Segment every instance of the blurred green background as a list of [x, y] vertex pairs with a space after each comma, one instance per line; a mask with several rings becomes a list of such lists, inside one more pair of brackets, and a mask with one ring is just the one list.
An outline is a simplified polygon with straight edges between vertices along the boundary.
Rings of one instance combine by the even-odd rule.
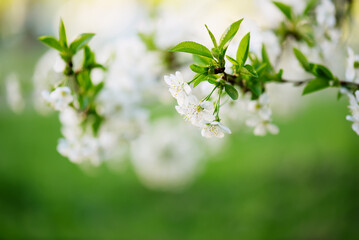
[[[181, 192], [169, 193], [149, 190], [142, 185], [130, 165], [120, 174], [103, 165], [87, 173], [56, 153], [57, 140], [60, 136], [60, 126], [56, 114], [45, 117], [38, 115], [29, 105], [21, 115], [13, 114], [4, 103], [4, 91], [1, 91], [0, 102], [0, 239], [248, 239], [325, 240], [338, 239], [359, 240], [359, 138], [351, 129], [344, 116], [348, 113], [346, 98], [336, 102], [336, 91], [330, 91], [303, 97], [308, 104], [306, 108], [288, 121], [276, 120], [281, 130], [279, 136], [256, 137], [241, 131], [231, 135], [219, 154], [206, 156], [209, 161], [203, 172], [189, 188]], [[0, 51], [1, 78], [6, 72], [14, 71], [18, 73], [25, 91], [31, 88], [31, 78], [36, 61], [45, 49], [30, 38], [16, 39], [16, 44], [1, 44]], [[26, 97], [30, 101], [30, 93]]]
[[121, 174], [110, 170], [104, 165], [89, 174], [60, 156], [55, 150], [57, 140], [60, 136], [57, 116], [41, 117], [29, 110], [18, 116], [4, 110], [0, 116], [0, 239], [7, 239], [354, 239], [359, 239], [359, 177], [358, 138], [344, 119], [346, 108], [344, 101], [339, 102], [324, 98], [319, 95], [307, 97], [313, 99], [313, 105], [297, 118], [285, 123], [278, 122], [281, 129], [281, 135], [261, 138], [240, 132], [231, 136], [229, 142], [218, 155], [212, 157], [203, 174], [187, 190], [177, 193], [167, 193], [151, 191], [142, 186], [132, 169], [128, 168]]

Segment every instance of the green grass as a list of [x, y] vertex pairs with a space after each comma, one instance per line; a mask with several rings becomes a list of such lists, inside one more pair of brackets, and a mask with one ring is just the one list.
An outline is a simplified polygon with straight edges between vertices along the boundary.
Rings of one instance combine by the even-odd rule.
[[116, 173], [104, 165], [88, 174], [61, 156], [55, 150], [60, 133], [56, 116], [41, 117], [30, 111], [18, 116], [3, 111], [0, 116], [0, 239], [251, 239], [326, 239], [359, 239], [359, 158], [358, 154], [359, 138], [350, 128], [350, 123], [345, 121], [346, 101], [319, 101], [324, 95], [319, 94], [306, 97], [307, 102], [313, 102], [312, 106], [288, 122], [278, 122], [282, 132], [277, 136], [257, 137], [241, 132], [232, 135], [218, 155], [207, 156], [209, 162], [204, 171], [189, 189], [179, 193], [166, 193], [147, 190], [138, 180], [130, 167], [122, 173]]

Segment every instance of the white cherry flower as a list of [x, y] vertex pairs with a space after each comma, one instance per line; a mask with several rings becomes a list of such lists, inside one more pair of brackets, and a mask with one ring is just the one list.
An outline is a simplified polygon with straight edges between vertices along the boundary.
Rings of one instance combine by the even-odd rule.
[[353, 122], [352, 127], [353, 131], [357, 133], [359, 136], [359, 90], [357, 90], [354, 94], [354, 95], [347, 90], [342, 89], [342, 91], [341, 92], [346, 94], [349, 98], [349, 106], [348, 106], [351, 112], [351, 115], [346, 116], [346, 119], [349, 121]]
[[356, 66], [359, 61], [359, 55], [355, 55], [354, 51], [350, 48], [348, 48], [348, 54], [346, 70], [345, 78], [346, 76], [346, 81], [355, 82], [359, 82], [359, 68], [356, 68]]
[[167, 84], [168, 86], [169, 84], [169, 90], [172, 96], [176, 99], [177, 99], [178, 104], [180, 105], [184, 104], [186, 98], [191, 92], [191, 88], [184, 80], [182, 74], [178, 71], [177, 71], [174, 76], [173, 74], [164, 76], [164, 79]]
[[336, 23], [335, 13], [335, 7], [332, 1], [330, 0], [322, 0], [320, 4], [317, 6], [316, 11], [316, 17], [318, 24], [324, 27], [330, 28], [334, 27]]
[[203, 137], [208, 138], [216, 137], [219, 138], [223, 138], [225, 134], [225, 133], [230, 134], [231, 134], [231, 130], [230, 129], [219, 122], [217, 121], [212, 121], [214, 122], [206, 123], [202, 129], [201, 133]]
[[258, 116], [263, 119], [268, 120], [270, 119], [272, 113], [270, 108], [269, 107], [269, 98], [267, 94], [265, 93], [261, 95], [258, 100], [254, 100], [249, 102], [248, 105], [248, 111], [254, 114], [260, 115]]
[[271, 133], [272, 134], [278, 134], [279, 130], [277, 126], [273, 124], [272, 125], [272, 120], [271, 118], [272, 112], [269, 106], [269, 99], [268, 95], [265, 93], [260, 96], [258, 100], [256, 100], [249, 102], [248, 107], [248, 111], [254, 115], [251, 118], [246, 121], [246, 125], [254, 128], [254, 135], [259, 136], [263, 136], [267, 134], [267, 132]]
[[183, 115], [184, 119], [190, 122], [194, 125], [198, 127], [202, 127], [203, 126], [205, 122], [210, 122], [214, 120], [213, 111], [214, 111], [214, 107], [212, 103], [208, 101], [201, 102], [193, 95], [188, 95], [184, 101], [183, 105], [176, 106], [176, 109], [179, 114]]
[[43, 91], [42, 94], [42, 95], [46, 102], [48, 102], [55, 110], [62, 111], [67, 108], [69, 104], [73, 101], [73, 96], [71, 95], [71, 91], [69, 87], [59, 87], [52, 91], [51, 93], [47, 91]]
[[246, 121], [246, 125], [250, 127], [254, 127], [254, 135], [259, 136], [265, 136], [267, 133], [268, 132], [275, 135], [279, 133], [279, 128], [268, 120], [265, 120], [258, 117], [259, 118], [255, 118], [249, 119]]

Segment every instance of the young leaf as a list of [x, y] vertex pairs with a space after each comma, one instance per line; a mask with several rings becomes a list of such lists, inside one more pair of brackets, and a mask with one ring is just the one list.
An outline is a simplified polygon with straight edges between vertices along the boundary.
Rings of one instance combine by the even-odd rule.
[[218, 48], [217, 42], [213, 34], [209, 29], [206, 24], [205, 26], [209, 34], [215, 48]]
[[147, 50], [152, 51], [157, 49], [154, 39], [154, 34], [149, 34], [141, 33], [142, 32], [138, 33], [138, 35], [144, 44], [146, 45], [147, 49]]
[[192, 64], [189, 66], [192, 71], [198, 73], [208, 73], [208, 67], [202, 67], [198, 65], [194, 64]]
[[291, 6], [287, 5], [283, 3], [274, 1], [275, 2], [273, 2], [278, 9], [285, 15], [287, 19], [292, 20], [292, 11]]
[[85, 45], [84, 52], [84, 64], [83, 62], [84, 67], [89, 68], [91, 68], [96, 64], [95, 59], [95, 54], [91, 51], [90, 47], [86, 46]]
[[209, 59], [209, 58], [196, 55], [193, 55], [193, 59], [194, 63], [201, 65], [211, 65], [213, 60]]
[[225, 90], [228, 95], [234, 100], [237, 100], [239, 95], [238, 92], [232, 85], [226, 84], [225, 86]]
[[267, 64], [265, 63], [260, 64], [262, 65], [257, 66], [255, 70], [258, 76], [259, 75], [260, 75], [261, 72], [266, 68], [267, 68]]
[[237, 61], [233, 58], [227, 55], [226, 54], [226, 58], [234, 65], [239, 65]]
[[266, 48], [264, 42], [262, 45], [262, 52], [261, 50], [262, 59], [263, 63], [265, 63], [267, 68], [271, 70], [273, 70], [273, 68], [270, 61]]
[[96, 95], [102, 90], [104, 86], [104, 82], [103, 81], [99, 83], [94, 87], [94, 96], [98, 96]]
[[213, 57], [210, 51], [204, 46], [198, 43], [190, 41], [186, 41], [180, 43], [168, 51], [179, 52], [184, 52], [193, 54], [209, 58], [213, 59]]
[[219, 47], [221, 49], [223, 49], [233, 38], [237, 32], [239, 28], [241, 23], [243, 20], [243, 18], [239, 20], [230, 25], [222, 35], [220, 40]]
[[65, 26], [62, 19], [61, 19], [60, 23], [59, 34], [59, 41], [61, 45], [65, 48], [67, 48], [67, 38], [66, 33]]
[[57, 39], [51, 36], [43, 36], [39, 38], [39, 40], [50, 47], [55, 49], [61, 52], [62, 50], [63, 52], [63, 48]]
[[307, 4], [304, 11], [303, 10], [303, 15], [306, 16], [312, 11], [313, 11], [315, 7], [317, 4], [318, 0], [309, 0], [307, 3]]
[[85, 33], [80, 35], [71, 43], [70, 47], [70, 51], [74, 54], [86, 45], [92, 39], [95, 34], [91, 33]]
[[201, 82], [206, 80], [206, 75], [202, 74], [200, 74], [195, 80], [193, 86], [194, 87], [196, 87], [200, 82], [201, 84]]
[[329, 69], [322, 65], [318, 64], [313, 64], [312, 67], [312, 73], [316, 76], [322, 78], [329, 79], [327, 80], [332, 80], [334, 77], [332, 73]]
[[329, 87], [329, 81], [325, 79], [320, 78], [316, 78], [316, 79], [311, 80], [306, 86], [303, 91], [302, 95], [304, 95]]
[[252, 99], [254, 100], [259, 98], [259, 97], [262, 93], [262, 88], [260, 84], [261, 83], [255, 83], [257, 84], [253, 84], [249, 85], [249, 87], [253, 94], [252, 95]]
[[244, 65], [248, 57], [250, 41], [250, 33], [247, 33], [242, 39], [239, 45], [237, 52], [237, 57], [236, 55], [237, 61], [241, 67]]
[[225, 57], [228, 47], [227, 45], [225, 48], [220, 51], [218, 59], [220, 64], [224, 64], [225, 62]]
[[244, 74], [249, 75], [253, 77], [256, 77], [257, 79], [258, 75], [257, 72], [255, 70], [252, 66], [247, 64], [248, 65], [246, 65], [241, 69], [241, 73]]
[[309, 63], [307, 59], [301, 51], [295, 48], [293, 48], [294, 53], [297, 59], [305, 70], [307, 71], [311, 71], [311, 68]]

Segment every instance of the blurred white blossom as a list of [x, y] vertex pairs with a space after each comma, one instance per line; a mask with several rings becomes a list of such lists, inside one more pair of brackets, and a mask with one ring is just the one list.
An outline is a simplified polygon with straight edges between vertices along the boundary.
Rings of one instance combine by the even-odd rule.
[[144, 184], [151, 188], [162, 190], [177, 190], [181, 189], [191, 182], [201, 169], [201, 160], [202, 154], [200, 149], [196, 142], [196, 138], [182, 123], [171, 120], [165, 119], [161, 119], [153, 123], [148, 130], [137, 140], [133, 143], [132, 152], [132, 162], [136, 172]]
[[6, 88], [6, 99], [8, 104], [12, 111], [16, 113], [21, 113], [23, 110], [25, 106], [25, 101], [22, 94], [21, 87], [20, 83], [16, 74], [12, 73], [13, 74], [8, 75], [5, 80]]
[[254, 134], [257, 136], [264, 136], [268, 132], [272, 134], [278, 134], [279, 130], [277, 126], [272, 123], [272, 119], [271, 118], [272, 112], [269, 106], [269, 99], [268, 95], [265, 93], [260, 96], [258, 100], [255, 100], [251, 101], [248, 105], [248, 111], [254, 115], [246, 121], [247, 126], [255, 128], [254, 129]]
[[321, 0], [319, 5], [316, 8], [316, 17], [317, 21], [321, 27], [327, 28], [331, 28], [335, 26], [336, 22], [335, 14], [336, 14], [335, 6], [331, 0]]
[[359, 55], [356, 55], [352, 49], [348, 47], [348, 53], [346, 69], [346, 73], [345, 75], [346, 81], [359, 83]]
[[343, 88], [341, 90], [342, 93], [347, 95], [349, 99], [349, 104], [348, 108], [350, 109], [351, 115], [346, 116], [346, 118], [347, 120], [352, 122], [352, 128], [354, 132], [359, 135], [359, 90], [355, 91], [355, 93], [353, 94], [347, 90]]

